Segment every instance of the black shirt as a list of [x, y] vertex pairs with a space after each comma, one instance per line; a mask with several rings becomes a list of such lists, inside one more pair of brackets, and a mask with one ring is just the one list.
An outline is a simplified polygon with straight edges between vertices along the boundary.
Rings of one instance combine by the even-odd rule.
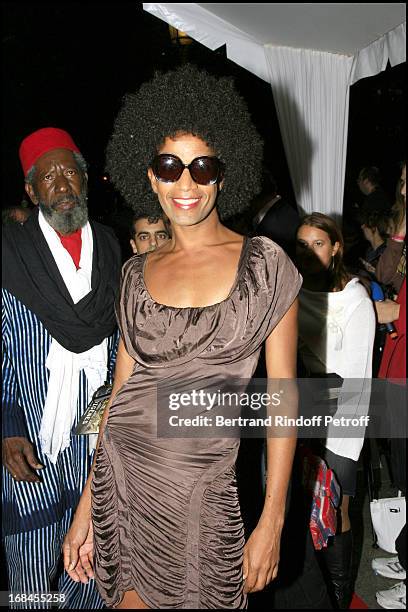
[[381, 187], [377, 187], [376, 189], [365, 197], [361, 206], [362, 211], [366, 212], [381, 211], [388, 211], [392, 208], [392, 203], [388, 195]]

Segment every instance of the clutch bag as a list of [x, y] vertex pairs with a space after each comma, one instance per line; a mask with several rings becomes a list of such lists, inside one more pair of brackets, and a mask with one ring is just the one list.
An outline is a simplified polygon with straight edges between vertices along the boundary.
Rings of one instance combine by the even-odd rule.
[[300, 447], [299, 452], [302, 463], [302, 480], [306, 491], [311, 501], [309, 526], [315, 550], [318, 550], [327, 547], [328, 538], [335, 535], [337, 526], [337, 514], [336, 509], [340, 502], [340, 487], [332, 470], [330, 470], [324, 460], [314, 454], [306, 447]]
[[74, 431], [74, 435], [87, 435], [99, 433], [99, 429], [103, 414], [110, 397], [112, 390], [112, 384], [105, 384], [96, 390], [88, 407], [78, 423], [78, 424]]

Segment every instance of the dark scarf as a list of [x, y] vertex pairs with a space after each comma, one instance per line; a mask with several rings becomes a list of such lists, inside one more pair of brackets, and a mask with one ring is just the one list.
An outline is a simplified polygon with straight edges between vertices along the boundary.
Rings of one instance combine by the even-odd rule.
[[95, 222], [90, 222], [93, 235], [93, 262], [92, 267], [91, 292], [78, 302], [74, 304], [39, 225], [38, 218], [38, 210], [35, 210], [24, 225], [11, 224], [4, 227], [3, 237], [2, 283], [4, 288], [20, 301], [38, 317], [53, 338], [69, 351], [76, 353], [83, 352], [99, 344], [115, 330], [114, 302], [118, 292], [121, 263], [120, 246], [112, 230], [105, 226]]

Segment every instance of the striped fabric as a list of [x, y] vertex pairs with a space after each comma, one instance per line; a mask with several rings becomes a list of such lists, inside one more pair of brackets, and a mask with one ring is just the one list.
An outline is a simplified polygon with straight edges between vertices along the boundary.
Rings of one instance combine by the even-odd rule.
[[[54, 603], [52, 607], [57, 607], [63, 609], [103, 609], [103, 603], [96, 589], [94, 580], [90, 580], [87, 585], [74, 582], [62, 568], [61, 546], [72, 517], [69, 510], [60, 522], [40, 529], [5, 537], [4, 542], [7, 558], [9, 578], [11, 577], [9, 591], [15, 595], [20, 594], [30, 594], [51, 593], [59, 594], [58, 606]], [[26, 601], [12, 604], [9, 608], [34, 609], [45, 609], [52, 608], [50, 604], [31, 603]]]
[[[15, 482], [3, 467], [3, 535], [9, 575], [9, 588], [11, 593], [46, 593], [57, 590], [66, 595], [66, 602], [58, 606], [76, 609], [96, 609], [104, 607], [91, 580], [88, 586], [73, 582], [63, 571], [61, 549], [64, 536], [67, 531], [91, 466], [93, 456], [88, 454], [88, 436], [72, 436], [70, 447], [60, 453], [56, 465], [52, 464], [41, 451], [38, 438], [49, 375], [45, 365], [52, 337], [34, 314], [8, 292], [3, 290], [2, 318], [3, 332], [3, 436], [26, 436], [33, 444], [39, 461], [46, 467], [39, 471], [42, 483]], [[89, 402], [86, 377], [81, 371], [80, 388], [75, 426]], [[118, 337], [116, 333], [109, 338], [109, 376], [112, 377]], [[48, 608], [45, 604], [16, 604], [14, 608]]]

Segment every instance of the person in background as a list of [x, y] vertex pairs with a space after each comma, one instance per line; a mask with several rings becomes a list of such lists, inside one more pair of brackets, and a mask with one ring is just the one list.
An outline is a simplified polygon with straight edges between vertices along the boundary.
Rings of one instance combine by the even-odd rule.
[[390, 198], [381, 185], [381, 177], [379, 169], [376, 167], [364, 167], [359, 173], [357, 180], [357, 184], [360, 190], [365, 196], [361, 205], [360, 210], [365, 211], [387, 211], [391, 209], [392, 205]]
[[386, 247], [386, 241], [389, 235], [391, 216], [389, 211], [372, 211], [362, 210], [359, 216], [361, 227], [364, 237], [370, 246], [368, 247], [364, 256], [360, 261], [370, 278], [376, 279], [376, 266], [380, 258]]
[[[406, 199], [402, 196], [397, 198], [391, 212], [392, 218], [390, 229], [390, 235], [386, 243], [386, 247], [378, 261], [376, 267], [376, 276], [379, 281], [386, 285], [392, 285], [397, 295], [402, 286], [406, 273]], [[405, 188], [405, 174], [406, 162], [401, 163], [402, 172], [401, 177], [397, 187], [402, 195]]]
[[[376, 323], [373, 304], [366, 290], [357, 277], [352, 277], [345, 268], [343, 261], [343, 237], [336, 223], [328, 216], [315, 212], [303, 218], [297, 232], [297, 263], [304, 280], [300, 294], [299, 323], [299, 353], [308, 376], [337, 376], [343, 380], [337, 404], [336, 417], [365, 415], [368, 411], [369, 393], [365, 381], [371, 378], [373, 347]], [[339, 437], [329, 428], [323, 444], [317, 449], [320, 455], [333, 470], [342, 489], [341, 505], [338, 509], [338, 521], [337, 532], [322, 553], [330, 578], [334, 604], [341, 609], [348, 608], [352, 594], [351, 562], [352, 558], [352, 534], [349, 513], [349, 499], [355, 495], [357, 464], [365, 437]], [[352, 378], [360, 379], [359, 392], [350, 395], [346, 392]]]
[[281, 246], [290, 257], [294, 259], [296, 240], [296, 231], [299, 224], [300, 217], [296, 209], [285, 199], [279, 194], [276, 182], [270, 171], [264, 167], [262, 178], [262, 190], [260, 195], [256, 197], [251, 206], [251, 212], [253, 216], [252, 223], [254, 234], [260, 236], [266, 236]]
[[163, 217], [148, 217], [141, 213], [134, 215], [132, 222], [130, 245], [134, 255], [152, 251], [161, 246], [170, 238], [170, 232], [168, 224]]
[[[395, 425], [400, 431], [404, 422], [406, 428], [406, 400], [405, 396], [406, 374], [406, 275], [403, 275], [402, 283], [396, 301], [389, 300], [376, 304], [379, 321], [383, 323], [393, 323], [399, 336], [395, 339], [387, 338], [380, 370], [379, 377], [388, 380], [387, 389], [387, 413], [389, 418], [394, 420]], [[391, 557], [373, 559], [372, 566], [375, 572], [385, 577], [399, 581], [389, 589], [378, 591], [376, 597], [378, 604], [385, 609], [406, 609], [406, 571], [407, 567], [406, 546], [406, 523], [396, 541], [395, 548], [398, 555]], [[391, 467], [394, 485], [406, 496], [406, 438], [393, 438], [390, 445], [391, 457]], [[406, 201], [406, 164], [403, 163], [400, 186], [402, 197]], [[399, 409], [405, 411], [401, 419], [398, 415]], [[399, 223], [400, 233], [403, 225]]]
[[357, 265], [357, 261], [365, 257], [366, 245], [362, 239], [361, 232], [362, 216], [365, 220], [373, 214], [390, 214], [391, 208], [391, 200], [386, 192], [382, 189], [379, 169], [375, 167], [366, 167], [361, 170], [357, 179], [357, 184], [360, 190], [365, 196], [360, 204], [354, 203], [352, 209], [346, 208], [343, 213], [342, 226], [342, 231], [345, 243], [344, 261], [349, 270], [355, 270]]
[[119, 284], [121, 259], [119, 245], [111, 229], [87, 219], [87, 164], [69, 133], [58, 128], [43, 128], [27, 136], [21, 144], [19, 152], [25, 179], [25, 190], [36, 208], [24, 224], [8, 224], [3, 229], [2, 304], [3, 378], [2, 398], [3, 450], [3, 540], [7, 563], [10, 593], [15, 599], [12, 607], [49, 607], [47, 600], [29, 604], [22, 595], [58, 592], [56, 603], [62, 608], [78, 609], [101, 608], [102, 602], [93, 582], [86, 585], [73, 583], [60, 564], [62, 542], [70, 524], [91, 466], [93, 446], [88, 436], [73, 436], [73, 430], [86, 409], [94, 391], [110, 378], [116, 354], [117, 334], [114, 313], [114, 304]]
[[24, 206], [22, 205], [17, 205], [8, 207], [2, 210], [2, 224], [5, 225], [8, 223], [15, 223], [24, 224], [29, 217], [32, 211], [28, 206]]
[[[383, 293], [385, 298], [393, 297], [395, 291], [391, 285], [386, 285], [380, 282], [376, 275], [376, 269], [379, 261], [387, 247], [387, 242], [392, 222], [392, 215], [391, 211], [360, 211], [359, 217], [361, 228], [365, 238], [370, 244], [363, 256], [359, 258], [358, 262], [348, 266], [349, 271], [356, 272], [372, 296], [374, 287], [379, 284]], [[386, 326], [377, 321], [376, 334], [373, 352], [373, 377], [377, 377], [381, 362], [385, 343], [388, 331]], [[373, 305], [377, 305], [377, 300]]]

